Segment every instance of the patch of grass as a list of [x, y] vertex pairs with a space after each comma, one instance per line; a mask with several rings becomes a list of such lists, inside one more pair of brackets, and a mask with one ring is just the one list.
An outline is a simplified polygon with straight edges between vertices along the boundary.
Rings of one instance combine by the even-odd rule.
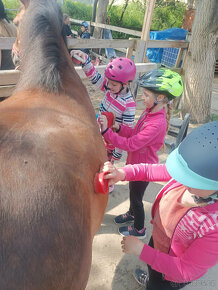
[[218, 121], [218, 115], [214, 114], [211, 114], [211, 121]]

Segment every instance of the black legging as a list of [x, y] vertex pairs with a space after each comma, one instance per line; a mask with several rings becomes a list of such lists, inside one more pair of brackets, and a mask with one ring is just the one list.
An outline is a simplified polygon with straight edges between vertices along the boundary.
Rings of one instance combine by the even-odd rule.
[[[148, 268], [149, 280], [146, 285], [146, 290], [176, 290], [184, 288], [187, 284], [190, 284], [190, 282], [186, 283], [177, 283], [170, 281], [164, 279], [162, 273], [158, 272], [154, 270], [148, 265]], [[149, 242], [149, 246], [153, 247], [153, 239], [152, 236]]]
[[148, 186], [149, 182], [143, 181], [131, 181], [129, 182], [130, 198], [130, 210], [129, 208], [130, 214], [134, 216], [134, 227], [138, 230], [140, 230], [144, 228], [144, 221], [145, 217], [144, 208], [142, 200], [147, 186]]

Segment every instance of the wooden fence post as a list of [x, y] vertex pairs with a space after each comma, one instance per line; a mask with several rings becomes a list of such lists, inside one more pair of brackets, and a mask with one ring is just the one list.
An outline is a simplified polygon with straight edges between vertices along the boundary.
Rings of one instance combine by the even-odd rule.
[[[142, 40], [146, 41], [146, 43], [147, 44], [149, 39], [150, 35], [150, 30], [152, 19], [154, 8], [156, 0], [147, 0], [146, 3], [146, 11], [145, 13], [143, 25], [141, 39]], [[149, 62], [148, 58], [146, 56], [147, 46], [146, 44], [144, 55], [143, 59], [145, 62]]]
[[[146, 42], [143, 40], [138, 40], [137, 42], [135, 55], [134, 62], [137, 63], [143, 63], [145, 51], [146, 46]], [[135, 82], [132, 87], [133, 92], [133, 96], [136, 98], [138, 86]], [[138, 73], [135, 78], [136, 79], [138, 78], [140, 74]]]
[[126, 58], [127, 58], [131, 59], [133, 55], [133, 50], [137, 49], [136, 48], [137, 42], [137, 40], [133, 38], [129, 38], [129, 40], [135, 40], [133, 45], [128, 47], [127, 46], [126, 54]]

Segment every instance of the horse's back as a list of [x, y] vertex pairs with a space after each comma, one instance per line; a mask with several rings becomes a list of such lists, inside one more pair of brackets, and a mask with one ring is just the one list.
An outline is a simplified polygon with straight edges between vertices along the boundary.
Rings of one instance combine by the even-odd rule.
[[84, 289], [86, 285], [90, 268], [92, 239], [101, 221], [108, 198], [94, 193], [93, 183], [94, 175], [106, 159], [104, 147], [96, 124], [92, 123], [89, 114], [85, 114], [84, 108], [74, 101], [65, 97], [48, 94], [41, 94], [34, 91], [30, 97], [30, 92], [20, 93], [3, 102], [0, 107], [0, 161], [1, 165], [0, 184], [0, 207], [1, 219], [0, 236], [1, 254], [0, 259], [1, 267], [0, 286], [4, 289]]

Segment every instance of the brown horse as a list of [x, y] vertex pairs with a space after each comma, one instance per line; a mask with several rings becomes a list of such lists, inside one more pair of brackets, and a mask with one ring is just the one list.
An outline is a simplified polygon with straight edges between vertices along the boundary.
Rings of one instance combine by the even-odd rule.
[[64, 41], [61, 35], [62, 23], [62, 13], [55, 0], [31, 0], [21, 22], [21, 77], [15, 93], [9, 98], [0, 104], [0, 289], [38, 290], [71, 289], [80, 290], [86, 287], [90, 269], [93, 238], [101, 223], [108, 199], [108, 194], [104, 195], [94, 193], [93, 181], [95, 174], [106, 159], [105, 148], [95, 118], [94, 111], [86, 90], [74, 68]]

